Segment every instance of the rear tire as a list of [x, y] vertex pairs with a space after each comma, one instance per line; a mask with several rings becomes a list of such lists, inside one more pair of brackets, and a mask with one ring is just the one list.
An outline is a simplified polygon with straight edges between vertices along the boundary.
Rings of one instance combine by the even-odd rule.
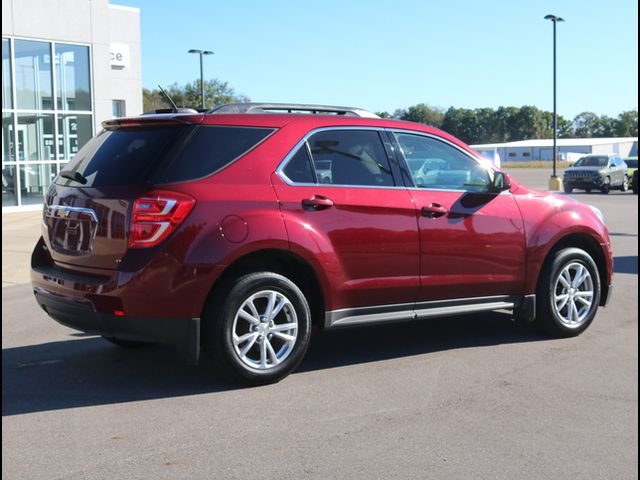
[[236, 381], [248, 385], [262, 385], [276, 382], [287, 376], [298, 366], [305, 354], [310, 340], [311, 324], [310, 309], [302, 291], [288, 278], [272, 272], [258, 272], [244, 275], [233, 280], [208, 302], [203, 313], [203, 347], [222, 371]]
[[578, 335], [588, 328], [595, 316], [600, 302], [601, 284], [597, 266], [589, 254], [580, 248], [567, 248], [554, 253], [550, 260], [546, 262], [539, 279], [536, 298], [536, 325], [545, 332], [555, 337], [570, 337]]
[[157, 345], [157, 343], [155, 342], [136, 341], [120, 339], [115, 337], [102, 336], [103, 339], [114, 345], [124, 348], [142, 348]]
[[589, 188], [585, 190], [587, 194], [590, 194], [591, 192], [591, 188]]

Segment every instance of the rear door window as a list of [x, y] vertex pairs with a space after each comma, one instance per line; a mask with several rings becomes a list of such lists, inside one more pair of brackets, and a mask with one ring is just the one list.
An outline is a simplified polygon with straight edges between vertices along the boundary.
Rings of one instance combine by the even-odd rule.
[[368, 186], [375, 187], [395, 185], [389, 162], [379, 135], [377, 131], [359, 130], [331, 130], [315, 133], [308, 139], [308, 143], [318, 183], [351, 186]]
[[64, 169], [80, 173], [88, 180], [84, 185], [58, 176], [56, 183], [63, 185], [91, 187], [143, 184], [159, 184], [179, 182], [198, 179], [212, 174], [222, 169], [252, 149], [274, 131], [274, 129], [247, 127], [198, 125], [174, 125], [163, 127], [123, 129], [104, 131], [87, 143]]
[[316, 183], [315, 181], [314, 172], [312, 168], [307, 146], [305, 143], [296, 153], [287, 164], [283, 171], [284, 175], [290, 180], [295, 183]]

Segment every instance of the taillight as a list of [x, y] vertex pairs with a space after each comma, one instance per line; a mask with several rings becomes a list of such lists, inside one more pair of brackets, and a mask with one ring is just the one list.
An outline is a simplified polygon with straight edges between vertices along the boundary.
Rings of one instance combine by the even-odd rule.
[[178, 192], [156, 190], [143, 194], [134, 201], [129, 234], [129, 247], [137, 248], [144, 247], [151, 247], [159, 244], [171, 234], [184, 220], [194, 207], [196, 202], [191, 196]]

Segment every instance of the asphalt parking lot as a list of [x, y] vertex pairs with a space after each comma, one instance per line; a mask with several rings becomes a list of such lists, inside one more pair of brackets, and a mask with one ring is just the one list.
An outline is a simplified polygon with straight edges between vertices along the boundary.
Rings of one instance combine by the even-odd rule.
[[[202, 368], [186, 366], [175, 351], [161, 347], [126, 352], [96, 337], [78, 333], [54, 323], [36, 305], [27, 282], [28, 254], [38, 235], [39, 213], [3, 215], [2, 361], [2, 477], [9, 479], [221, 479], [472, 478], [503, 479], [526, 478], [617, 479], [638, 477], [638, 196], [614, 191], [609, 195], [574, 193], [575, 197], [602, 209], [613, 238], [615, 258], [614, 294], [610, 306], [600, 311], [591, 327], [578, 338], [557, 340], [544, 337], [529, 325], [513, 322], [508, 314], [497, 313], [315, 334], [308, 354], [298, 371], [276, 385], [246, 389], [236, 388]], [[544, 189], [549, 175], [546, 170], [512, 170], [513, 177], [533, 187]]]

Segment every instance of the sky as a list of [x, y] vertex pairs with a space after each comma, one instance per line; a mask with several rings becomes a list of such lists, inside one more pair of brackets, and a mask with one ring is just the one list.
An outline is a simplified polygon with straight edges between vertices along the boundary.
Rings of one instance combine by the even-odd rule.
[[542, 18], [551, 13], [567, 20], [557, 25], [557, 113], [569, 119], [584, 111], [613, 116], [638, 107], [638, 2], [634, 0], [316, 0], [180, 0], [111, 0], [111, 3], [141, 8], [142, 85], [148, 88], [175, 83], [183, 84], [199, 79], [199, 56], [186, 53], [190, 49], [212, 50], [215, 55], [204, 57], [204, 78], [225, 80], [238, 93], [250, 97], [252, 101], [304, 103], [357, 106], [372, 111], [392, 111], [422, 102], [442, 109], [532, 105], [545, 110], [553, 111], [553, 23]]

